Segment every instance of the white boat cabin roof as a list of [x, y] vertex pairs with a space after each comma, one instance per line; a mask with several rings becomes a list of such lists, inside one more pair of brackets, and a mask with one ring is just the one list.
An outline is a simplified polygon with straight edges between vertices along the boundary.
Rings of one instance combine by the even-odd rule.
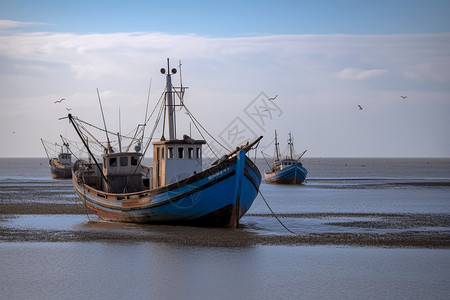
[[191, 140], [182, 139], [184, 140], [165, 140], [153, 142], [153, 145], [173, 144], [182, 145], [186, 145], [195, 144], [197, 145], [202, 144], [206, 144], [206, 141], [204, 140], [195, 140], [191, 138], [189, 139]]

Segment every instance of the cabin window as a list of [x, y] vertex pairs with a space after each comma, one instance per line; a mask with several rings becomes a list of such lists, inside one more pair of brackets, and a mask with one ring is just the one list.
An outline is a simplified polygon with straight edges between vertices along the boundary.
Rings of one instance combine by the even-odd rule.
[[138, 158], [137, 157], [133, 157], [132, 155], [131, 160], [131, 165], [136, 166], [138, 163]]
[[201, 148], [196, 148], [196, 157], [197, 159], [201, 158]]
[[169, 159], [173, 159], [174, 157], [174, 153], [173, 149], [174, 151], [173, 147], [169, 147], [168, 149], [168, 153], [167, 154]]
[[110, 167], [116, 167], [117, 165], [117, 158], [110, 158], [110, 162], [109, 160]]
[[192, 148], [188, 148], [188, 157], [189, 159], [193, 159], [194, 157], [194, 149]]
[[183, 159], [184, 157], [184, 148], [180, 147], [178, 149], [178, 157], [179, 159]]
[[120, 157], [120, 166], [127, 166], [128, 164], [128, 157]]

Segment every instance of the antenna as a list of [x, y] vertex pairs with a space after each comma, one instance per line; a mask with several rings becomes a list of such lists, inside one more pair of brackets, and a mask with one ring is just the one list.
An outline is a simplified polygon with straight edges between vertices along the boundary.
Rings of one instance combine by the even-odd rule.
[[181, 68], [182, 64], [180, 59], [179, 61], [179, 69], [180, 73], [179, 71], [180, 79], [180, 100], [183, 105], [184, 103], [183, 104], [184, 93], [182, 81], [182, 73]]
[[119, 133], [121, 136], [121, 114], [120, 105], [118, 110], [119, 116]]
[[143, 128], [142, 135], [142, 139], [144, 138], [144, 134], [147, 121], [148, 109], [150, 94], [152, 83], [152, 77], [150, 80], [148, 92], [147, 102], [146, 106], [145, 117], [143, 125], [144, 126]]
[[119, 132], [117, 134], [119, 146], [119, 152], [122, 152], [121, 141], [121, 116], [120, 105], [118, 109], [119, 125]]
[[105, 129], [106, 136], [108, 145], [108, 151], [112, 150], [111, 149], [110, 141], [109, 138], [106, 124], [103, 111], [102, 105], [98, 88], [97, 89], [97, 93], [100, 106], [102, 116]]

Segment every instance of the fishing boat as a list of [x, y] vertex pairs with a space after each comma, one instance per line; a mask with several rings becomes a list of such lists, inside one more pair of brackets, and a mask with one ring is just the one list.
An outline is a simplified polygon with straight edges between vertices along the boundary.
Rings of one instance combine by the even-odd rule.
[[306, 150], [300, 155], [296, 158], [294, 154], [295, 153], [293, 144], [292, 139], [291, 133], [289, 133], [288, 146], [289, 154], [283, 159], [281, 155], [276, 131], [275, 132], [275, 158], [271, 168], [271, 172], [265, 172], [265, 179], [267, 183], [274, 184], [300, 184], [304, 182], [306, 178], [308, 172], [303, 166], [301, 162], [301, 158], [306, 152]]
[[[93, 162], [78, 160], [72, 169], [73, 175], [73, 185], [78, 196], [88, 209], [106, 221], [224, 227], [238, 227], [240, 218], [248, 211], [259, 191], [261, 176], [257, 167], [247, 154], [252, 148], [257, 146], [262, 136], [235, 149], [214, 162], [207, 169], [203, 170], [202, 147], [207, 142], [203, 139], [198, 140], [186, 135], [181, 138], [176, 138], [176, 110], [183, 107], [190, 114], [183, 100], [185, 89], [182, 85], [177, 87], [172, 86], [172, 75], [178, 72], [176, 68], [170, 70], [169, 60], [167, 60], [167, 69], [161, 69], [161, 73], [166, 76], [166, 86], [160, 111], [164, 120], [161, 139], [153, 142], [153, 167], [146, 167], [142, 163], [146, 147], [141, 148], [140, 142], [133, 151], [114, 151], [108, 142], [101, 162], [97, 162], [81, 132], [78, 119], [69, 113], [68, 118], [86, 147]], [[168, 129], [168, 138], [164, 137]]]
[[59, 152], [53, 157], [49, 154], [50, 151], [48, 146], [50, 143], [41, 139], [44, 149], [47, 155], [49, 161], [49, 165], [51, 174], [54, 179], [70, 179], [72, 176], [72, 159], [71, 154], [69, 150], [69, 145], [65, 143], [62, 145], [54, 144], [61, 147], [61, 151]]

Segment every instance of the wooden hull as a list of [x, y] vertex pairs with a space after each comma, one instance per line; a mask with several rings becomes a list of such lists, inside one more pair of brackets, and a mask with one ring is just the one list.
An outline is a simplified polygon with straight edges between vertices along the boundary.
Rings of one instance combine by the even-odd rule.
[[237, 227], [240, 219], [249, 209], [258, 193], [261, 180], [259, 171], [252, 161], [247, 158], [244, 151], [240, 151], [236, 157], [227, 160], [207, 170], [175, 183], [160, 188], [133, 193], [123, 194], [106, 193], [95, 189], [80, 180], [75, 166], [73, 170], [73, 182], [76, 192], [86, 207], [104, 220], [124, 222], [173, 224], [207, 226], [218, 226]]
[[299, 184], [303, 183], [306, 178], [307, 174], [307, 170], [299, 163], [288, 167], [277, 172], [265, 173], [265, 179], [267, 183], [272, 184]]
[[50, 171], [53, 178], [56, 179], [68, 179], [72, 178], [72, 166], [70, 165], [63, 165], [58, 162], [56, 158], [52, 158], [49, 163], [50, 167]]

